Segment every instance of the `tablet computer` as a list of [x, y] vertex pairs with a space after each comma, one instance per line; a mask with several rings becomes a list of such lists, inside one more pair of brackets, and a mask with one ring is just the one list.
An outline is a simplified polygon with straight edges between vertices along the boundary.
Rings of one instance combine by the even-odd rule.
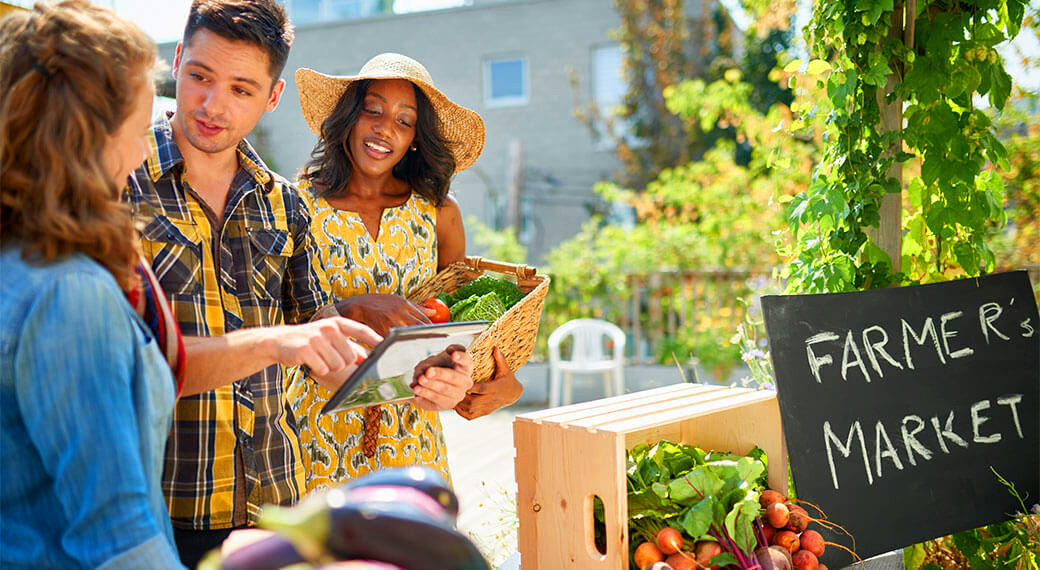
[[471, 344], [476, 337], [488, 327], [489, 321], [466, 321], [393, 328], [336, 392], [321, 410], [322, 414], [406, 400], [416, 396], [410, 387], [415, 379], [430, 366], [441, 365], [447, 362], [441, 355], [450, 345], [460, 345], [463, 349]]

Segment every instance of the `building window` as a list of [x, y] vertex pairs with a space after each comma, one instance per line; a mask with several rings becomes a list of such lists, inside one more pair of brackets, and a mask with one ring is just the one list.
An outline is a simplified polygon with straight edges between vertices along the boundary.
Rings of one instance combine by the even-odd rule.
[[372, 15], [390, 12], [390, 2], [384, 2], [384, 0], [327, 0], [327, 14], [329, 20], [351, 19], [365, 17]]
[[528, 103], [529, 96], [527, 60], [523, 57], [505, 57], [486, 60], [485, 65], [485, 104], [490, 107], [521, 105]]
[[393, 13], [404, 13], [437, 10], [472, 5], [473, 0], [392, 0]]
[[615, 140], [608, 135], [612, 130], [614, 137], [630, 139], [631, 126], [628, 120], [617, 116], [629, 85], [623, 75], [623, 54], [619, 44], [614, 43], [593, 48], [592, 57], [592, 79], [593, 99], [600, 117], [595, 127], [598, 137], [597, 146], [604, 149], [613, 148]]
[[322, 18], [322, 0], [288, 0], [287, 6], [291, 19], [294, 24], [307, 24], [320, 22]]
[[289, 12], [291, 20], [296, 24], [302, 25], [322, 22], [355, 19], [391, 12], [392, 2], [388, 0], [282, 0]]

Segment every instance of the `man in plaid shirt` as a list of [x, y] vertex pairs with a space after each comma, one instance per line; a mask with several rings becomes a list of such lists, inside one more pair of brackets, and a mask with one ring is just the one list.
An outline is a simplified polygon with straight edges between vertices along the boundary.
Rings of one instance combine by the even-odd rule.
[[[186, 339], [186, 379], [166, 450], [163, 487], [182, 560], [190, 568], [234, 529], [250, 526], [264, 503], [289, 504], [297, 501], [304, 486], [298, 435], [284, 396], [283, 366], [308, 365], [321, 384], [333, 390], [343, 383], [364, 351], [353, 339], [372, 346], [381, 339], [367, 326], [339, 316], [328, 298], [326, 278], [310, 231], [310, 214], [294, 187], [269, 169], [245, 139], [264, 113], [275, 110], [285, 84], [280, 77], [293, 37], [284, 9], [274, 0], [195, 0], [174, 64], [177, 92], [177, 113], [159, 118], [152, 126], [152, 156], [128, 179], [127, 198], [142, 231], [142, 249], [159, 279]], [[472, 358], [455, 352], [455, 368], [430, 369], [420, 381], [419, 396], [438, 409], [450, 409], [463, 398], [471, 382]], [[386, 319], [379, 312], [352, 305], [351, 314]]]

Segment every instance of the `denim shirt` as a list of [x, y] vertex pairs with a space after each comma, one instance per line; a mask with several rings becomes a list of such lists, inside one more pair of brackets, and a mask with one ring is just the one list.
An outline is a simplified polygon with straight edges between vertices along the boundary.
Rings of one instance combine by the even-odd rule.
[[171, 372], [148, 328], [131, 308], [111, 275], [98, 264], [80, 254], [48, 265], [23, 262], [19, 246], [6, 245], [0, 252], [0, 511], [0, 568], [181, 568], [160, 486], [163, 455], [176, 394]]

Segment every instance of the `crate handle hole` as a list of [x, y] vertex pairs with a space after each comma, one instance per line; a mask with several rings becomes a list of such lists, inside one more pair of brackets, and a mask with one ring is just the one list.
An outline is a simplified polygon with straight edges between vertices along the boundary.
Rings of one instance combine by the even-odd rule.
[[[586, 497], [585, 501], [586, 525], [587, 532], [586, 539], [586, 547], [590, 555], [596, 558], [605, 559], [607, 552], [606, 540], [607, 536], [605, 521], [606, 518], [603, 500], [597, 495], [591, 494]], [[595, 516], [597, 512], [600, 513], [600, 517]]]

